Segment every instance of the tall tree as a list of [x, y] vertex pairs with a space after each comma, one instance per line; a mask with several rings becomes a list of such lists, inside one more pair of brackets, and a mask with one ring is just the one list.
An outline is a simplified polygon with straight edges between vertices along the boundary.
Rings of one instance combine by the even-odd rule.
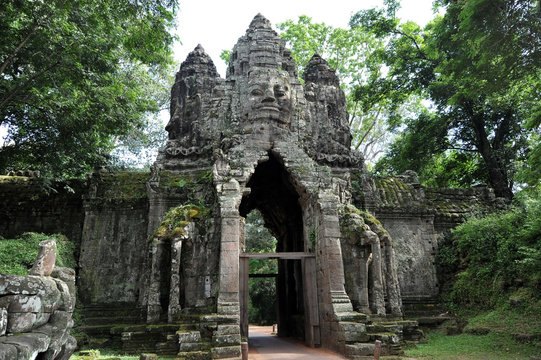
[[296, 22], [289, 20], [276, 25], [282, 31], [281, 36], [287, 41], [292, 51], [292, 55], [299, 67], [299, 73], [302, 74], [304, 67], [313, 55], [317, 53], [327, 60], [336, 71], [347, 97], [347, 103], [350, 116], [349, 120], [353, 137], [353, 147], [361, 151], [368, 162], [373, 162], [383, 150], [388, 138], [390, 129], [400, 124], [402, 115], [407, 112], [408, 106], [422, 106], [411, 96], [412, 92], [395, 86], [386, 75], [386, 71], [382, 56], [384, 52], [384, 41], [376, 37], [373, 33], [357, 27], [347, 29], [331, 27], [323, 23], [313, 23], [310, 17], [300, 16]]
[[105, 164], [114, 145], [146, 127], [148, 114], [158, 110], [167, 97], [167, 87], [164, 83], [167, 68], [172, 62], [171, 44], [175, 39], [169, 32], [174, 24], [174, 13], [177, 6], [176, 0], [146, 0], [142, 1], [120, 0], [81, 0], [75, 1], [5, 0], [0, 11], [0, 125], [8, 131], [8, 136], [0, 150], [0, 172], [24, 166], [38, 169], [48, 176], [64, 177], [81, 175], [93, 167]]
[[[511, 198], [515, 162], [523, 156], [529, 139], [538, 130], [526, 131], [525, 124], [540, 116], [539, 107], [541, 100], [541, 29], [539, 1], [521, 0], [480, 0], [464, 1], [444, 0], [437, 3], [446, 7], [445, 15], [438, 17], [423, 29], [412, 23], [399, 24], [392, 12], [380, 10], [361, 11], [352, 18], [351, 25], [371, 30], [388, 41], [386, 59], [390, 76], [410, 89], [423, 89], [436, 106], [436, 112], [422, 130], [444, 129], [445, 136], [426, 136], [432, 133], [419, 133], [419, 119], [408, 124], [408, 137], [401, 137], [403, 151], [421, 136], [434, 145], [424, 144], [424, 148], [440, 148], [440, 154], [450, 150], [462, 153], [476, 153], [480, 156], [482, 169], [497, 196]], [[388, 0], [387, 4], [396, 9], [396, 1]], [[402, 146], [398, 143], [395, 150]]]

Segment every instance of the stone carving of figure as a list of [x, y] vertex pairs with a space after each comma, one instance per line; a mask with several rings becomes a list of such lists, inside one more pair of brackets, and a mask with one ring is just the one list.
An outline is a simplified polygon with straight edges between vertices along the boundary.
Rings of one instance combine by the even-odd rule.
[[241, 108], [243, 117], [248, 123], [272, 121], [283, 127], [289, 127], [291, 122], [291, 112], [292, 108], [291, 91], [289, 80], [289, 73], [276, 69], [263, 68], [259, 69], [251, 69], [249, 74], [246, 89], [241, 90]]

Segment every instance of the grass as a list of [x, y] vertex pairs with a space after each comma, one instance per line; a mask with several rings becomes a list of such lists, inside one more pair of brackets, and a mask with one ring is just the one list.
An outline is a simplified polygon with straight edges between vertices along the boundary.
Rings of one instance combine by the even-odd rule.
[[[524, 293], [517, 292], [512, 295], [524, 297], [525, 301], [517, 306], [503, 305], [492, 310], [473, 313], [463, 312], [460, 316], [467, 321], [463, 334], [457, 335], [444, 335], [446, 324], [440, 329], [428, 333], [426, 342], [410, 348], [405, 351], [407, 357], [422, 360], [428, 359], [447, 360], [515, 360], [530, 360], [531, 356], [541, 356], [541, 318], [540, 305], [538, 301]], [[522, 342], [525, 335], [536, 336], [529, 342]]]
[[[82, 355], [78, 352], [74, 354], [70, 357], [70, 360], [139, 360], [140, 355], [121, 355], [117, 353], [104, 350], [87, 350], [83, 353], [87, 353], [90, 352], [94, 355]], [[159, 360], [172, 360], [177, 359], [174, 357], [167, 357], [159, 356]]]
[[33, 265], [37, 256], [40, 242], [52, 238], [56, 239], [57, 249], [56, 265], [75, 268], [75, 260], [73, 254], [74, 244], [68, 240], [65, 236], [59, 234], [49, 235], [34, 233], [25, 233], [15, 239], [7, 239], [0, 237], [0, 274], [28, 275], [28, 271]]
[[418, 359], [460, 360], [529, 360], [531, 356], [541, 355], [541, 348], [531, 345], [517, 343], [511, 336], [497, 333], [490, 333], [486, 335], [478, 335], [464, 334], [452, 336], [445, 335], [437, 332], [427, 334], [427, 342], [405, 351], [407, 357]]

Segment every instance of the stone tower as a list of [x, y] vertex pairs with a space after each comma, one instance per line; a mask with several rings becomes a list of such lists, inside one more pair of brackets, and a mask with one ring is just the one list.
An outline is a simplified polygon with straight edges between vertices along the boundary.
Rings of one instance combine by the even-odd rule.
[[[322, 346], [354, 355], [353, 345], [363, 331], [365, 315], [354, 311], [401, 317], [402, 309], [391, 239], [383, 229], [374, 229], [351, 204], [350, 175], [362, 168], [363, 160], [359, 154], [352, 151], [345, 97], [334, 70], [317, 54], [311, 59], [304, 72], [304, 84], [299, 80], [295, 64], [284, 42], [263, 16], [257, 15], [233, 49], [225, 80], [219, 77], [212, 61], [201, 46], [197, 46], [181, 65], [171, 92], [171, 118], [166, 128], [170, 137], [153, 167], [148, 194], [150, 204], [148, 234], [151, 239], [168, 208], [189, 202], [171, 184], [170, 179], [195, 178], [212, 173], [210, 189], [198, 188], [196, 198], [204, 199], [210, 211], [202, 226], [196, 226], [196, 220], [186, 219], [185, 231], [175, 238], [162, 239], [157, 235], [151, 243], [147, 294], [143, 299], [148, 323], [179, 321], [183, 314], [212, 313], [211, 320], [201, 320], [200, 327], [216, 322], [216, 327], [208, 330], [213, 342], [212, 354], [214, 358], [238, 357], [240, 338], [248, 336], [247, 311], [248, 261], [256, 255], [244, 253], [244, 218], [254, 209], [261, 211], [267, 227], [278, 240], [276, 253], [256, 256], [279, 259], [279, 273], [277, 278], [279, 335], [303, 337], [310, 346]], [[344, 274], [344, 262], [349, 272], [347, 282]]]

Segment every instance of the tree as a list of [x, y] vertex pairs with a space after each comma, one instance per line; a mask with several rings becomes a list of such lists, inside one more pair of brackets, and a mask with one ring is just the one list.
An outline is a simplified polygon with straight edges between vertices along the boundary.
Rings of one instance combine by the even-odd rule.
[[0, 125], [8, 130], [8, 136], [0, 150], [0, 172], [23, 167], [41, 170], [44, 175], [60, 177], [80, 176], [94, 167], [107, 163], [115, 144], [126, 140], [146, 127], [150, 113], [156, 113], [167, 100], [168, 87], [165, 74], [172, 63], [171, 45], [175, 38], [168, 32], [174, 24], [174, 13], [177, 6], [176, 0], [114, 1], [75, 1], [6, 0], [0, 11]]
[[[290, 19], [276, 26], [282, 31], [281, 36], [288, 42], [292, 55], [298, 66], [300, 76], [311, 57], [316, 53], [325, 58], [336, 71], [348, 99], [349, 120], [353, 136], [353, 147], [363, 153], [367, 161], [374, 161], [383, 150], [383, 145], [388, 139], [389, 129], [400, 123], [402, 112], [400, 108], [404, 108], [411, 93], [403, 91], [387, 81], [383, 62], [381, 57], [384, 47], [384, 42], [370, 33], [357, 28], [348, 29], [334, 28], [323, 23], [312, 23], [312, 18], [305, 16], [299, 16], [297, 23]], [[222, 59], [227, 62], [229, 57], [230, 51], [223, 51], [221, 55]]]
[[[497, 196], [512, 198], [513, 177], [517, 160], [524, 158], [528, 143], [537, 130], [527, 131], [525, 125], [539, 117], [541, 60], [541, 26], [538, 2], [522, 0], [439, 1], [439, 5], [447, 6], [445, 15], [437, 18], [423, 29], [412, 23], [399, 24], [392, 11], [374, 10], [358, 12], [352, 19], [351, 25], [370, 30], [388, 41], [385, 58], [391, 78], [410, 90], [421, 89], [436, 106], [435, 112], [430, 121], [437, 124], [426, 127], [432, 129], [445, 129], [445, 137], [431, 137], [429, 133], [421, 133], [414, 131], [420, 121], [410, 121], [406, 131], [407, 135], [398, 139], [403, 144], [395, 143], [395, 156], [402, 151], [412, 147], [422, 137], [433, 144], [422, 143], [424, 148], [438, 149], [440, 156], [453, 151], [461, 154], [476, 153], [480, 158], [478, 174], [485, 174], [487, 181], [494, 189]], [[396, 9], [396, 2], [391, 0], [386, 2]]]
[[[263, 325], [270, 325], [276, 322], [276, 279], [271, 277], [265, 277], [261, 278], [251, 278], [249, 291], [250, 297], [249, 320], [251, 323], [255, 323]], [[246, 222], [246, 252], [254, 252], [261, 253], [276, 252], [276, 247], [277, 241], [271, 234], [268, 229], [264, 227], [264, 221], [262, 215], [258, 210], [254, 210], [247, 215]], [[250, 259], [249, 270], [250, 274], [278, 274], [278, 265], [276, 260], [260, 259]]]

